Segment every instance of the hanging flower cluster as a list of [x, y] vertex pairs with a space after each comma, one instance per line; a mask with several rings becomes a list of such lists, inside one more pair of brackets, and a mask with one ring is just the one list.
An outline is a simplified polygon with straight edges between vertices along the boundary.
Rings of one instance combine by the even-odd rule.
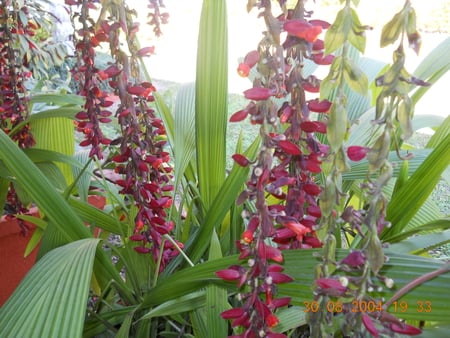
[[70, 0], [65, 3], [74, 6], [80, 6], [79, 13], [75, 14], [79, 19], [83, 26], [76, 31], [75, 37], [78, 38], [75, 45], [77, 60], [76, 66], [73, 70], [73, 75], [76, 82], [80, 84], [79, 94], [85, 97], [85, 101], [84, 110], [79, 112], [76, 116], [77, 120], [76, 125], [78, 131], [83, 134], [84, 138], [80, 143], [81, 147], [89, 146], [91, 150], [89, 155], [103, 160], [102, 146], [110, 144], [111, 140], [105, 137], [100, 127], [100, 123], [107, 123], [111, 121], [110, 117], [113, 113], [107, 108], [114, 104], [112, 100], [108, 99], [108, 93], [101, 89], [101, 84], [110, 77], [116, 75], [118, 71], [113, 67], [103, 70], [98, 69], [95, 65], [95, 48], [103, 42], [107, 42], [107, 36], [102, 30], [98, 31], [90, 18], [89, 10], [97, 8], [91, 1], [81, 1]]
[[[326, 310], [326, 305], [331, 301], [342, 302], [342, 310], [341, 334], [345, 336], [363, 336], [367, 331], [377, 338], [381, 333], [391, 336], [396, 332], [411, 335], [420, 333], [419, 329], [405, 324], [398, 318], [386, 312], [386, 306], [382, 304], [382, 300], [374, 298], [373, 291], [380, 291], [383, 287], [392, 288], [395, 281], [379, 273], [386, 260], [380, 236], [381, 232], [391, 224], [385, 219], [388, 201], [382, 190], [392, 177], [393, 168], [388, 159], [394, 123], [393, 112], [395, 106], [404, 110], [397, 115], [402, 131], [410, 122], [406, 115], [410, 114], [411, 105], [398, 104], [403, 100], [408, 101], [407, 95], [397, 95], [396, 85], [407, 72], [402, 70], [404, 58], [399, 56], [400, 47], [394, 58], [398, 64], [387, 71], [391, 82], [385, 83], [383, 75], [375, 81], [383, 87], [377, 100], [375, 122], [380, 125], [379, 129], [381, 133], [370, 147], [356, 146], [345, 147], [345, 143], [348, 125], [346, 87], [364, 96], [368, 89], [368, 81], [363, 71], [350, 59], [349, 52], [350, 45], [364, 53], [365, 44], [364, 31], [370, 28], [362, 25], [350, 1], [346, 1], [343, 9], [337, 13], [335, 22], [330, 26], [325, 37], [325, 43], [328, 52], [336, 52], [337, 56], [332, 62], [328, 76], [321, 82], [321, 96], [326, 97], [334, 97], [327, 124], [327, 136], [331, 150], [329, 155], [330, 169], [325, 180], [324, 191], [320, 203], [322, 214], [321, 229], [325, 234], [322, 260], [316, 271], [314, 301], [319, 304], [318, 311], [309, 314], [310, 331], [311, 337], [322, 337], [324, 326], [332, 326], [335, 319], [335, 313]], [[369, 165], [367, 178], [361, 187], [364, 193], [361, 210], [357, 210], [352, 206], [343, 207], [340, 201], [345, 197], [342, 192], [342, 172], [349, 170], [347, 158], [353, 161], [359, 161], [366, 158]], [[337, 263], [336, 258], [337, 238], [333, 235], [342, 231], [350, 233], [354, 237], [361, 239], [360, 246]], [[384, 36], [400, 35], [402, 28], [394, 25], [406, 25], [408, 30], [415, 29], [415, 19], [408, 23], [410, 16], [410, 2], [406, 1], [404, 19], [396, 15], [392, 30], [383, 29], [382, 40]], [[351, 304], [375, 304], [374, 311], [367, 312], [352, 308]], [[386, 98], [392, 95], [398, 96], [385, 106]], [[338, 210], [342, 211], [339, 218], [331, 215]], [[341, 29], [347, 25], [348, 29]], [[325, 60], [327, 56], [319, 58]]]
[[[17, 126], [25, 120], [28, 115], [28, 104], [29, 98], [25, 87], [25, 83], [31, 76], [31, 72], [25, 68], [26, 61], [22, 51], [15, 46], [21, 42], [27, 44], [30, 49], [36, 48], [30, 37], [35, 35], [37, 27], [32, 20], [28, 20], [28, 11], [26, 7], [18, 8], [18, 4], [14, 1], [8, 6], [2, 6], [0, 9], [0, 127], [8, 134]], [[11, 137], [22, 148], [27, 148], [33, 146], [35, 142], [30, 132], [28, 123], [19, 130], [15, 130]]]
[[[249, 53], [238, 67], [238, 74], [247, 77], [254, 66], [257, 73], [253, 81], [253, 87], [244, 92], [244, 96], [251, 101], [246, 108], [231, 115], [230, 122], [239, 122], [249, 117], [252, 124], [260, 125], [262, 143], [257, 159], [253, 162], [242, 154], [233, 155], [234, 162], [242, 166], [251, 166], [252, 173], [246, 188], [238, 199], [238, 203], [253, 204], [245, 216], [246, 228], [238, 245], [241, 260], [247, 260], [247, 266], [234, 266], [216, 273], [221, 278], [228, 281], [236, 281], [242, 291], [239, 296], [243, 306], [223, 312], [221, 317], [232, 320], [232, 327], [242, 326], [245, 332], [239, 337], [286, 337], [272, 331], [279, 322], [275, 310], [289, 304], [290, 298], [276, 298], [276, 284], [291, 282], [292, 278], [283, 273], [283, 268], [279, 263], [283, 262], [282, 250], [298, 248], [317, 248], [323, 246], [315, 234], [315, 228], [322, 214], [318, 202], [323, 189], [315, 181], [315, 176], [322, 171], [321, 164], [330, 149], [319, 141], [318, 135], [326, 133], [325, 117], [317, 119], [318, 114], [325, 116], [330, 109], [331, 101], [307, 98], [308, 93], [315, 93], [319, 91], [320, 80], [313, 76], [306, 76], [303, 71], [303, 65], [306, 59], [315, 60], [314, 55], [323, 52], [323, 41], [318, 39], [320, 33], [329, 26], [326, 22], [309, 20], [305, 12], [299, 12], [295, 18], [292, 10], [276, 18], [271, 14], [270, 2], [261, 2], [256, 6], [263, 9], [261, 13], [266, 22], [268, 31], [256, 50]], [[285, 41], [280, 45], [281, 28], [288, 33]], [[285, 99], [279, 106], [272, 98]]]
[[[25, 67], [26, 59], [22, 50], [16, 47], [18, 44], [22, 43], [32, 49], [37, 48], [31, 39], [35, 35], [35, 31], [38, 27], [33, 21], [28, 18], [28, 10], [26, 6], [19, 8], [17, 1], [11, 1], [8, 6], [0, 6], [0, 127], [5, 133], [10, 135], [12, 140], [15, 141], [20, 148], [27, 148], [32, 147], [35, 143], [28, 124], [20, 126], [28, 116], [29, 97], [25, 85], [26, 81], [31, 77], [31, 72]], [[8, 213], [7, 217], [13, 217], [12, 214], [25, 213], [29, 211], [20, 200], [15, 189], [13, 184], [11, 183], [8, 189], [7, 196], [7, 205], [5, 209]], [[24, 234], [28, 229], [24, 222], [18, 220]]]
[[[178, 252], [172, 241], [165, 241], [163, 236], [170, 234], [174, 226], [173, 222], [168, 220], [167, 210], [172, 204], [172, 168], [169, 163], [170, 155], [165, 149], [166, 141], [166, 132], [162, 120], [156, 116], [150, 105], [154, 100], [153, 94], [155, 87], [149, 82], [141, 80], [140, 58], [151, 55], [154, 51], [153, 47], [138, 48], [136, 37], [140, 25], [133, 21], [133, 13], [126, 5], [110, 3], [110, 15], [107, 19], [103, 17], [96, 25], [85, 27], [79, 33], [82, 39], [77, 45], [77, 50], [85, 65], [78, 68], [84, 71], [84, 85], [81, 92], [86, 98], [85, 110], [76, 116], [85, 120], [78, 123], [78, 127], [87, 137], [81, 144], [91, 147], [91, 156], [102, 157], [101, 145], [110, 144], [110, 152], [109, 161], [114, 164], [114, 171], [117, 177], [114, 181], [120, 188], [120, 193], [126, 195], [137, 210], [134, 221], [135, 227], [129, 239], [137, 243], [135, 251], [142, 254], [152, 253], [155, 261], [159, 261], [161, 270]], [[115, 114], [120, 127], [120, 136], [112, 141], [104, 137], [98, 122], [109, 122], [112, 114], [107, 108], [114, 102], [109, 98], [114, 95], [120, 100]], [[114, 60], [106, 69], [98, 69], [94, 66], [95, 48], [101, 43], [107, 44]], [[167, 14], [159, 14], [159, 2], [150, 1], [149, 8], [153, 11], [151, 23], [158, 27], [162, 18], [167, 19]], [[93, 6], [91, 2], [83, 1], [81, 5], [81, 15], [88, 17], [89, 11]], [[112, 92], [101, 91], [99, 82], [106, 81]], [[123, 49], [122, 43], [125, 39], [127, 49]], [[84, 24], [91, 21], [83, 19]], [[176, 244], [182, 248], [181, 243]]]

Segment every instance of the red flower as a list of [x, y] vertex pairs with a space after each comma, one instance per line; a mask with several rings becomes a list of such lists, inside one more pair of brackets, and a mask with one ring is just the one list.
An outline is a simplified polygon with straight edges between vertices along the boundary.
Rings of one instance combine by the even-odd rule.
[[240, 278], [241, 274], [237, 270], [233, 269], [223, 269], [225, 270], [220, 270], [216, 272], [216, 275], [220, 278], [227, 281], [232, 281]]
[[422, 330], [416, 327], [406, 324], [402, 323], [402, 324], [391, 323], [390, 326], [391, 331], [402, 334], [411, 336], [418, 335], [422, 333]]
[[320, 288], [325, 289], [334, 289], [340, 293], [346, 293], [344, 292], [348, 289], [347, 288], [343, 286], [339, 280], [331, 278], [320, 278], [316, 280], [316, 283]]
[[307, 193], [311, 195], [316, 196], [320, 194], [321, 190], [321, 188], [314, 183], [305, 183], [303, 186], [303, 190]]
[[269, 314], [266, 318], [266, 320], [265, 320], [268, 326], [268, 327], [272, 328], [278, 325], [279, 323], [279, 319], [273, 314]]
[[247, 77], [249, 75], [250, 71], [251, 68], [246, 64], [244, 63], [240, 63], [238, 66], [237, 70], [238, 74], [242, 77]]
[[137, 56], [141, 57], [148, 56], [152, 54], [154, 54], [155, 47], [153, 46], [149, 46], [151, 47], [147, 47], [141, 48], [141, 49], [137, 51]]
[[246, 99], [258, 101], [265, 100], [272, 96], [272, 92], [269, 88], [261, 87], [254, 87], [244, 91], [244, 95]]
[[347, 265], [351, 267], [355, 268], [364, 264], [366, 260], [362, 252], [360, 251], [353, 251], [343, 259], [341, 259], [343, 260], [339, 263]]
[[301, 122], [300, 127], [304, 132], [311, 133], [313, 132], [326, 133], [326, 126], [323, 122], [317, 121], [303, 121], [305, 122]]
[[251, 68], [256, 65], [260, 57], [260, 53], [258, 51], [254, 50], [255, 51], [251, 51], [245, 56], [244, 61], [244, 63], [248, 65]]
[[138, 247], [134, 247], [134, 250], [139, 253], [144, 254], [148, 253], [152, 250], [151, 249], [144, 247], [140, 247], [140, 246]]
[[289, 276], [286, 274], [278, 272], [269, 272], [269, 276], [272, 278], [272, 282], [276, 284], [287, 283], [293, 281], [293, 278]]
[[238, 69], [238, 74], [243, 77], [247, 77], [249, 74], [251, 68], [258, 62], [260, 55], [258, 51], [250, 51], [245, 57], [243, 62], [239, 64]]
[[247, 167], [250, 162], [244, 155], [240, 154], [235, 154], [233, 155], [232, 156], [233, 160], [239, 165], [243, 167]]
[[306, 83], [303, 83], [303, 89], [308, 92], [313, 93], [318, 93], [320, 90], [320, 85], [318, 84], [313, 84], [308, 82], [304, 82]]
[[359, 161], [366, 157], [367, 154], [370, 149], [366, 147], [358, 146], [351, 146], [347, 148], [347, 154], [349, 159], [353, 161]]
[[332, 102], [325, 100], [319, 101], [319, 99], [315, 99], [307, 102], [309, 110], [315, 112], [319, 113], [323, 113], [328, 112], [332, 104]]
[[335, 57], [331, 54], [324, 56], [323, 53], [316, 53], [318, 54], [313, 54], [313, 61], [318, 65], [331, 65], [333, 62]]
[[289, 141], [285, 140], [282, 140], [278, 142], [278, 146], [285, 152], [291, 155], [301, 155], [302, 153], [299, 147], [295, 144]]
[[320, 241], [317, 237], [313, 236], [305, 236], [303, 240], [303, 242], [304, 244], [309, 246], [312, 248], [321, 248], [323, 244]]
[[289, 34], [305, 40], [312, 43], [316, 41], [318, 36], [322, 31], [322, 26], [315, 26], [303, 20], [299, 19], [295, 19], [291, 20], [285, 22], [283, 27]]
[[265, 244], [261, 242], [258, 248], [258, 252], [259, 256], [263, 259], [271, 260], [279, 263], [283, 262], [283, 257], [281, 251], [277, 248]]
[[282, 225], [289, 229], [295, 233], [298, 240], [301, 241], [302, 241], [304, 235], [311, 232], [311, 229], [310, 229], [306, 227], [302, 224], [297, 222], [286, 222]]
[[378, 330], [376, 328], [373, 322], [369, 316], [367, 314], [363, 313], [362, 316], [362, 321], [365, 327], [370, 334], [372, 334], [373, 337], [378, 338], [379, 336]]
[[241, 308], [233, 308], [222, 312], [220, 315], [223, 319], [233, 319], [238, 318], [244, 315], [245, 314], [245, 310]]

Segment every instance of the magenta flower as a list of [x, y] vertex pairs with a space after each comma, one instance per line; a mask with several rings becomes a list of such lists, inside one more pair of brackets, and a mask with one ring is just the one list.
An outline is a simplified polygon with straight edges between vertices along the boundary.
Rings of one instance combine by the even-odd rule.
[[412, 336], [418, 335], [422, 333], [422, 330], [416, 327], [406, 324], [402, 323], [402, 324], [391, 323], [390, 326], [391, 331], [402, 334]]
[[315, 281], [318, 287], [322, 290], [324, 294], [329, 294], [333, 296], [342, 296], [346, 293], [347, 289], [347, 287], [343, 286], [341, 282], [339, 280], [331, 278], [320, 278]]
[[353, 161], [359, 161], [365, 158], [370, 149], [371, 148], [359, 146], [349, 146], [347, 149], [347, 154], [349, 159]]
[[361, 251], [356, 250], [352, 252], [343, 259], [341, 260], [340, 264], [344, 264], [349, 266], [353, 268], [356, 268], [366, 263], [366, 259], [364, 255]]
[[301, 19], [294, 19], [285, 22], [283, 26], [284, 30], [289, 34], [298, 38], [300, 38], [312, 43], [316, 41], [318, 36], [322, 31], [322, 27], [318, 25], [313, 25]]
[[249, 74], [251, 68], [255, 66], [259, 59], [260, 55], [258, 51], [254, 50], [254, 51], [249, 52], [245, 57], [243, 62], [239, 64], [238, 69], [238, 74], [243, 77], [247, 77]]
[[220, 278], [227, 281], [231, 281], [239, 279], [241, 275], [239, 271], [235, 269], [230, 268], [228, 269], [220, 270], [216, 272], [216, 275]]
[[363, 324], [369, 333], [372, 334], [373, 337], [378, 338], [379, 336], [378, 330], [376, 329], [375, 325], [370, 317], [365, 313], [363, 313], [362, 316], [362, 320]]
[[273, 93], [271, 92], [273, 91], [268, 88], [262, 87], [254, 87], [244, 91], [244, 97], [250, 100], [259, 101], [266, 100], [271, 97]]
[[332, 104], [332, 102], [325, 100], [319, 101], [319, 99], [315, 99], [313, 100], [309, 100], [307, 104], [310, 111], [316, 112], [319, 113], [323, 113], [328, 112]]
[[238, 318], [242, 316], [246, 313], [244, 309], [242, 308], [233, 308], [222, 312], [220, 315], [223, 319], [233, 319]]
[[282, 140], [278, 142], [278, 146], [285, 152], [288, 154], [293, 155], [301, 155], [302, 152], [301, 151], [299, 147], [295, 144], [287, 140]]
[[233, 160], [239, 165], [243, 167], [244, 167], [248, 166], [250, 162], [244, 155], [240, 154], [236, 154], [232, 155]]

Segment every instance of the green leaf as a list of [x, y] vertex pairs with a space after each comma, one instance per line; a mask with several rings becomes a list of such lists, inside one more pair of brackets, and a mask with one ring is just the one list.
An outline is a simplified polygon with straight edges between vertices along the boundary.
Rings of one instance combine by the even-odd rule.
[[419, 227], [413, 227], [409, 229], [406, 229], [402, 232], [396, 235], [389, 237], [389, 243], [398, 243], [412, 236], [423, 233], [437, 232], [445, 230], [450, 228], [450, 218], [445, 218], [447, 219], [442, 219], [434, 220], [430, 222], [426, 223], [422, 223]]
[[89, 154], [89, 150], [78, 151], [76, 154], [75, 152], [74, 158], [88, 168], [80, 168], [77, 166], [72, 166], [71, 168], [73, 176], [75, 180], [75, 185], [79, 196], [82, 200], [86, 201], [88, 196], [94, 165], [93, 161], [90, 161]]
[[134, 312], [133, 310], [132, 312], [126, 315], [125, 318], [121, 324], [119, 330], [115, 336], [115, 338], [128, 338], [132, 322], [133, 322], [133, 318]]
[[[390, 245], [390, 250], [400, 253], [410, 253], [414, 254], [419, 255], [435, 248], [446, 244], [450, 242], [450, 231], [448, 230], [443, 232], [421, 235], [417, 236], [407, 239], [395, 244]], [[447, 222], [450, 223], [450, 221]]]
[[[75, 148], [75, 137], [73, 121], [59, 117], [58, 118], [36, 119], [30, 122], [30, 125], [33, 131], [33, 135], [36, 142], [35, 148], [44, 149], [54, 151], [69, 156], [73, 156]], [[70, 166], [66, 164], [58, 164], [58, 166], [61, 170], [66, 180], [67, 184], [70, 184], [73, 180], [72, 170]]]
[[84, 97], [78, 95], [63, 93], [64, 94], [52, 93], [44, 93], [42, 94], [35, 94], [31, 96], [30, 100], [30, 104], [43, 103], [49, 105], [51, 104], [56, 106], [60, 106], [75, 105], [80, 106], [84, 105], [85, 101]]
[[226, 134], [227, 118], [228, 52], [226, 0], [204, 0], [201, 14], [198, 43], [196, 86], [196, 93], [195, 97], [196, 105], [196, 136], [198, 183], [201, 198], [206, 209], [210, 207], [219, 191], [225, 178], [226, 158]]
[[[0, 130], [0, 159], [8, 170], [14, 174], [15, 179], [27, 192], [40, 210], [49, 220], [50, 230], [52, 226], [59, 232], [58, 238], [63, 239], [65, 243], [85, 238], [91, 237], [91, 234], [80, 218], [57, 191], [56, 191], [49, 181], [31, 161], [4, 132]], [[114, 268], [110, 260], [100, 249], [95, 264], [96, 276], [102, 286], [106, 285], [112, 279], [116, 281], [120, 287], [124, 287], [124, 282], [118, 273]], [[122, 295], [127, 299], [133, 298], [125, 289], [121, 289]]]
[[21, 214], [19, 214], [15, 216], [20, 219], [36, 225], [37, 227], [34, 231], [29, 241], [25, 250], [24, 257], [26, 257], [36, 248], [40, 241], [42, 237], [43, 232], [46, 228], [48, 223], [44, 220], [40, 218], [33, 216]]
[[428, 142], [426, 146], [428, 148], [435, 148], [439, 143], [444, 141], [444, 140], [450, 133], [450, 116], [446, 116], [448, 117], [443, 121], [438, 129], [437, 129]]
[[[206, 302], [206, 292], [202, 290], [184, 295], [184, 296], [173, 299], [163, 303], [155, 307], [148, 312], [139, 319], [142, 320], [147, 320], [155, 317], [170, 316], [177, 314], [183, 313], [196, 310], [204, 307]], [[216, 317], [216, 322], [218, 319]]]
[[[0, 207], [3, 211], [7, 198], [8, 189], [11, 181], [3, 177], [5, 177], [4, 174], [0, 174]], [[0, 171], [1, 169], [1, 162], [0, 164]], [[6, 172], [6, 177], [8, 175]]]
[[403, 9], [402, 10], [394, 15], [394, 16], [382, 29], [380, 41], [380, 47], [382, 48], [386, 46], [395, 42], [400, 36], [401, 30], [402, 32], [402, 27], [404, 20], [405, 13]]
[[[194, 263], [199, 261], [209, 246], [209, 241], [214, 227], [221, 223], [230, 208], [235, 202], [242, 188], [244, 183], [248, 176], [249, 168], [234, 166], [230, 173], [223, 184], [220, 190], [204, 218], [202, 226], [196, 234], [191, 236], [189, 242], [185, 243], [185, 246], [189, 254], [188, 255]], [[256, 139], [245, 153], [246, 158], [253, 158], [255, 155], [259, 145], [259, 139]]]
[[185, 172], [194, 157], [196, 145], [195, 144], [195, 84], [191, 83], [186, 85], [181, 86], [177, 93], [174, 112], [175, 120], [175, 124], [173, 150], [175, 161], [175, 186], [178, 187]]
[[279, 309], [276, 314], [280, 322], [274, 329], [274, 331], [279, 333], [294, 329], [304, 325], [306, 325], [306, 314], [303, 307], [295, 306], [291, 306], [293, 307]]
[[55, 192], [54, 188], [50, 182], [21, 150], [11, 140], [3, 131], [0, 131], [0, 158], [8, 169], [13, 173], [16, 180], [21, 186], [25, 188], [32, 199], [36, 203], [40, 210], [44, 214], [58, 226], [58, 228], [66, 239], [68, 241], [89, 237], [89, 233], [79, 217], [73, 211], [59, 194]]
[[352, 23], [352, 17], [347, 7], [339, 11], [334, 22], [328, 29], [325, 35], [325, 55], [331, 54], [340, 48], [343, 44], [346, 38], [350, 31]]
[[446, 135], [448, 136], [438, 145], [404, 185], [392, 198], [387, 208], [387, 219], [391, 222], [393, 226], [382, 233], [381, 239], [385, 239], [402, 231], [428, 197], [440, 179], [442, 172], [448, 167], [450, 160], [450, 135]]
[[[206, 287], [206, 304], [205, 308], [206, 316], [207, 332], [209, 336], [218, 338], [223, 337], [227, 337], [228, 329], [228, 325], [226, 321], [220, 319], [220, 313], [229, 308], [227, 298], [227, 289], [214, 285], [210, 285]], [[209, 260], [212, 260], [222, 258], [221, 248], [219, 239], [215, 230], [214, 229], [211, 238], [211, 242], [209, 256]]]
[[344, 75], [345, 83], [354, 91], [362, 95], [367, 95], [368, 87], [368, 81], [367, 77], [363, 71], [359, 67], [356, 63], [349, 59], [345, 59], [344, 64]]
[[434, 76], [434, 74], [438, 73], [442, 74], [440, 76], [444, 75], [450, 68], [450, 62], [449, 58], [443, 56], [450, 54], [450, 37], [445, 38], [439, 45], [432, 49], [429, 54], [425, 57], [417, 67], [413, 74], [414, 76], [423, 80], [427, 80]]
[[1, 337], [53, 337], [57, 338], [67, 336], [68, 332], [74, 337], [81, 337], [85, 315], [86, 304], [96, 248], [99, 241], [98, 239], [86, 239], [76, 241], [54, 250], [49, 253], [36, 263], [12, 295], [0, 310]]

